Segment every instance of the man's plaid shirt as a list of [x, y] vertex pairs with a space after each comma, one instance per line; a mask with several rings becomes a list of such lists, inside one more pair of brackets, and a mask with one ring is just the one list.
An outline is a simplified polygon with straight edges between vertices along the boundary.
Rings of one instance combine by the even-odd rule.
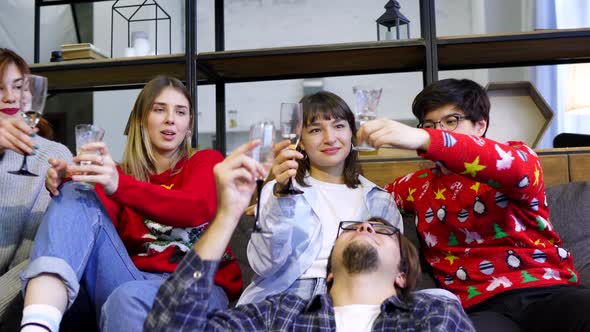
[[[192, 249], [182, 261], [175, 272], [162, 286], [158, 292], [154, 305], [145, 323], [145, 331], [336, 331], [332, 299], [328, 294], [315, 296], [309, 303], [294, 295], [286, 294], [272, 296], [260, 303], [243, 305], [232, 309], [208, 311], [208, 300], [218, 262], [202, 260]], [[380, 313], [373, 326], [372, 331], [475, 331], [470, 321], [457, 300], [417, 293], [406, 304], [393, 295], [382, 303]]]

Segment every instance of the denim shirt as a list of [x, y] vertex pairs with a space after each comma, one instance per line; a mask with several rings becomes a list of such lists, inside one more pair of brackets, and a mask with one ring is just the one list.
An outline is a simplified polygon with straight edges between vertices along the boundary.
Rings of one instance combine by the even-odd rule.
[[[276, 181], [270, 181], [263, 189], [261, 196], [262, 207], [259, 220], [261, 232], [252, 233], [247, 250], [248, 258], [250, 265], [257, 276], [245, 290], [239, 300], [237, 305], [260, 302], [268, 296], [280, 293], [289, 288], [312, 264], [320, 253], [322, 242], [322, 225], [321, 220], [331, 217], [331, 210], [320, 204], [319, 193], [313, 186], [307, 187], [301, 187], [294, 180], [293, 185], [304, 192], [304, 194], [278, 198], [271, 192]], [[401, 216], [389, 193], [363, 177], [359, 176], [363, 193], [364, 206], [363, 211], [359, 212], [360, 220], [365, 220], [371, 217], [381, 217], [397, 227], [403, 232], [403, 224]]]

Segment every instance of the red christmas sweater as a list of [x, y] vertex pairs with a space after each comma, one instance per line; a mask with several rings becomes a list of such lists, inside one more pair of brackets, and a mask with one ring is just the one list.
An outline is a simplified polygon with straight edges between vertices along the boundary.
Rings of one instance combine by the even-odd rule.
[[431, 266], [438, 283], [459, 297], [464, 308], [480, 303], [500, 293], [515, 289], [578, 283], [578, 275], [573, 266], [573, 260], [568, 251], [561, 247], [561, 241], [549, 220], [549, 211], [546, 202], [541, 164], [536, 154], [522, 142], [510, 142], [503, 144], [484, 138], [437, 130], [427, 130], [432, 141], [427, 151], [418, 151], [421, 156], [447, 168], [454, 174], [443, 175], [440, 167], [421, 170], [397, 179], [386, 187], [402, 211], [416, 215], [417, 230], [422, 241], [423, 253]]
[[[191, 249], [193, 244], [202, 234], [215, 215], [217, 204], [216, 186], [213, 174], [213, 167], [224, 159], [219, 152], [212, 150], [204, 150], [196, 153], [189, 159], [181, 160], [175, 168], [176, 172], [167, 171], [150, 177], [150, 183], [140, 181], [119, 171], [119, 183], [117, 191], [110, 196], [106, 195], [102, 186], [96, 185], [96, 191], [115, 226], [132, 260], [139, 270], [157, 272], [173, 272], [186, 252]], [[215, 283], [224, 288], [230, 300], [236, 299], [242, 288], [241, 272], [228, 247], [215, 277]]]

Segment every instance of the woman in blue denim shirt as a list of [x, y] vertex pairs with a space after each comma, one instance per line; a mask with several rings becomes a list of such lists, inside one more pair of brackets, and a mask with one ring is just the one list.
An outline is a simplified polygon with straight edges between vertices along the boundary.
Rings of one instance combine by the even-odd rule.
[[[314, 295], [326, 292], [325, 282], [327, 261], [336, 236], [339, 222], [343, 220], [366, 220], [370, 217], [381, 217], [400, 229], [403, 227], [400, 214], [388, 193], [362, 176], [357, 152], [353, 150], [357, 130], [353, 113], [344, 100], [331, 92], [320, 92], [304, 97], [301, 101], [303, 108], [303, 127], [300, 142], [296, 150], [286, 149], [290, 141], [283, 141], [275, 146], [275, 157], [271, 171], [276, 179], [265, 185], [261, 194], [260, 231], [253, 232], [248, 247], [248, 260], [257, 276], [245, 290], [237, 304], [260, 302], [268, 296], [284, 292], [294, 293], [304, 299], [309, 299]], [[294, 187], [304, 192], [300, 195], [283, 195], [279, 194], [287, 185], [290, 177], [295, 177]]]

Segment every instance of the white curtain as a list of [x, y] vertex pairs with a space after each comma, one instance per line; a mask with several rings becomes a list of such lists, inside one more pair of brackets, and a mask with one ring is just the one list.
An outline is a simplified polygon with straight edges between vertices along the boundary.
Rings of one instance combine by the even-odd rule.
[[[568, 65], [559, 65], [557, 66], [541, 66], [533, 68], [532, 81], [550, 105], [555, 113], [554, 118], [538, 146], [540, 148], [552, 148], [552, 140], [557, 134], [565, 132], [572, 133], [590, 134], [590, 115], [565, 113], [565, 104], [568, 85]], [[535, 0], [531, 6], [533, 13], [533, 29], [559, 29], [582, 28], [590, 27], [590, 3], [586, 0]]]

